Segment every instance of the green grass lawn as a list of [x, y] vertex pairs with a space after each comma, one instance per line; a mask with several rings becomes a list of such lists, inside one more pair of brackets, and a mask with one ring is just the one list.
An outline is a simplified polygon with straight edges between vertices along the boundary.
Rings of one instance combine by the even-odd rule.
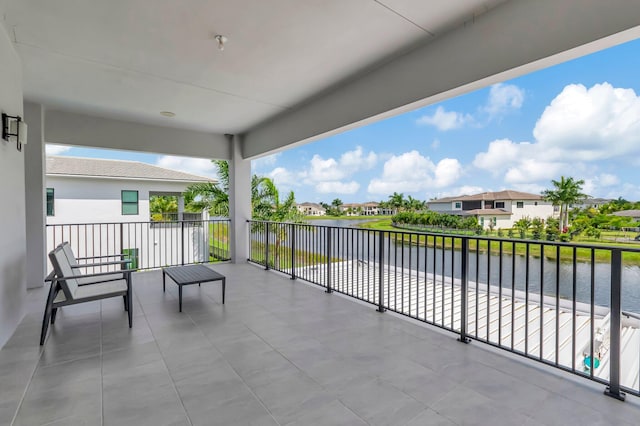
[[324, 220], [354, 220], [373, 219], [377, 220], [381, 219], [390, 220], [392, 216], [346, 216], [347, 215], [341, 216], [330, 216], [326, 215], [324, 216], [305, 216], [304, 219], [305, 221]]
[[[606, 248], [613, 247], [632, 249], [640, 249], [640, 244], [615, 240], [625, 233], [621, 231], [603, 231], [600, 239], [577, 237], [572, 242], [576, 244], [586, 244], [594, 246], [600, 246], [604, 248], [594, 250], [594, 255], [596, 262], [610, 262], [610, 251]], [[425, 246], [441, 248], [443, 244], [443, 239], [430, 237], [405, 234], [400, 234], [401, 229], [392, 227], [390, 218], [359, 224], [359, 228], [396, 232], [390, 237], [396, 241]], [[542, 248], [545, 242], [531, 239], [523, 240], [516, 238], [508, 242], [503, 242], [503, 254], [515, 254], [524, 256], [526, 252], [525, 240], [529, 245], [529, 254], [534, 257], [540, 257], [544, 249], [544, 257], [551, 260], [557, 259], [558, 253], [556, 247], [548, 246]], [[495, 242], [470, 240], [469, 249], [473, 251], [478, 250], [483, 253], [489, 251], [493, 254], [499, 254], [499, 243]], [[452, 244], [457, 249], [461, 249], [461, 242], [460, 238], [454, 238], [452, 234], [461, 235], [476, 236], [472, 231], [449, 231], [450, 237], [444, 236], [444, 248], [451, 248]], [[623, 256], [624, 265], [631, 265], [640, 266], [640, 253], [626, 252]], [[590, 261], [592, 249], [577, 247], [576, 252], [576, 258], [580, 261]], [[573, 257], [573, 247], [561, 247], [559, 254], [562, 262], [570, 262]], [[493, 231], [489, 236], [497, 238], [497, 231]], [[502, 238], [507, 239], [505, 230]], [[448, 234], [434, 231], [436, 233], [446, 235]], [[413, 232], [409, 229], [404, 232]], [[636, 234], [627, 232], [627, 234]]]

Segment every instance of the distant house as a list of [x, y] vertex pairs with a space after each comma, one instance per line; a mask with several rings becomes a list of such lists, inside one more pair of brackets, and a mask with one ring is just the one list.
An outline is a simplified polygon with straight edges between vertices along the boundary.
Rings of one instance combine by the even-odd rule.
[[569, 206], [570, 209], [577, 208], [581, 209], [585, 209], [592, 208], [597, 209], [603, 205], [613, 201], [612, 199], [598, 198], [587, 198], [587, 199]]
[[640, 210], [622, 210], [624, 211], [620, 211], [612, 213], [613, 216], [624, 217], [630, 217], [637, 221], [640, 221]]
[[[203, 218], [204, 213], [189, 217], [183, 216], [184, 201], [182, 195], [190, 184], [198, 182], [216, 182], [212, 179], [133, 161], [110, 160], [66, 157], [48, 157], [46, 164], [46, 188], [47, 250], [52, 250], [57, 242], [70, 241], [79, 257], [121, 252], [135, 259], [135, 266], [146, 268], [178, 263], [187, 258], [195, 262], [208, 261], [210, 255], [209, 228], [194, 220]], [[178, 196], [178, 212], [174, 219], [190, 220], [195, 222], [150, 222], [149, 200], [152, 195]], [[160, 241], [171, 241], [178, 246], [176, 250], [163, 250]]]
[[305, 202], [297, 205], [298, 211], [307, 216], [322, 216], [326, 215], [326, 209], [319, 204], [315, 203]]
[[183, 212], [184, 204], [182, 196], [188, 186], [198, 182], [216, 182], [213, 179], [164, 168], [144, 163], [133, 161], [113, 160], [51, 156], [46, 159], [46, 214], [47, 224], [122, 222], [145, 222], [150, 220], [149, 200], [152, 195], [174, 196], [178, 197], [178, 213], [176, 219], [181, 219]]
[[357, 203], [352, 203], [342, 204], [340, 207], [341, 211], [345, 213], [348, 216], [365, 216], [384, 215], [393, 214], [392, 209], [384, 209], [380, 207], [380, 203], [371, 201], [373, 202]]
[[546, 219], [551, 216], [557, 215], [557, 209], [549, 202], [544, 200], [541, 195], [509, 190], [495, 192], [487, 192], [471, 195], [464, 195], [431, 200], [427, 204], [429, 209], [437, 212], [465, 216], [475, 216], [482, 227], [486, 229], [491, 227], [498, 228], [512, 228], [515, 222], [524, 217]]

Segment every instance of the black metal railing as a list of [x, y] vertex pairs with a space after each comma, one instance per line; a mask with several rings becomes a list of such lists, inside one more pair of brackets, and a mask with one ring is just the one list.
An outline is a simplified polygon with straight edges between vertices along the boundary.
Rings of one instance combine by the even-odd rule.
[[167, 212], [163, 213], [151, 213], [151, 222], [161, 222], [168, 221], [173, 222], [182, 220], [183, 221], [198, 221], [202, 220], [203, 213], [199, 213], [183, 212], [181, 217], [180, 213], [176, 212]]
[[461, 341], [474, 340], [492, 345], [605, 384], [609, 395], [622, 399], [625, 392], [640, 396], [640, 249], [459, 235], [396, 231], [385, 231], [302, 224], [250, 221], [250, 261], [321, 286], [328, 292], [338, 292], [372, 304], [381, 312], [388, 310], [457, 333]]
[[132, 267], [139, 269], [149, 269], [170, 266], [230, 260], [229, 231], [229, 219], [219, 220], [207, 220], [171, 222], [131, 222], [109, 223], [59, 224], [47, 225], [47, 251], [50, 251], [62, 242], [68, 241], [77, 257], [84, 257], [123, 254], [132, 262]]

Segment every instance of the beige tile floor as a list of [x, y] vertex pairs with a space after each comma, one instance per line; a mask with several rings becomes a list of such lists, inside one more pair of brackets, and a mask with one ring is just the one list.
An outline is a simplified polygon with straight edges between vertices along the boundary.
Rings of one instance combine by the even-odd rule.
[[159, 270], [135, 274], [134, 327], [129, 330], [121, 298], [62, 308], [43, 350], [38, 345], [41, 315], [46, 295], [44, 288], [29, 292], [29, 312], [0, 354], [0, 425], [413, 425], [489, 424], [494, 425], [637, 425], [640, 418], [640, 398], [630, 397], [623, 403], [604, 396], [600, 385], [474, 342], [467, 345], [456, 342], [456, 336], [388, 314], [380, 314], [372, 307], [253, 266], [224, 264], [214, 268], [227, 276], [227, 304], [221, 305], [220, 282], [184, 287], [184, 312], [178, 313], [177, 288], [171, 283], [164, 294]]

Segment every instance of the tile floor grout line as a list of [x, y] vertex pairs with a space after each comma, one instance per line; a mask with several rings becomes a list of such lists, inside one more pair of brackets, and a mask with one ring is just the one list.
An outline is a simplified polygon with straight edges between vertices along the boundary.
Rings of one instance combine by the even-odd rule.
[[140, 308], [154, 340], [154, 342], [166, 371], [169, 377], [174, 391], [178, 399], [189, 424], [189, 425], [193, 426], [193, 423], [184, 404], [184, 403], [169, 369], [164, 356], [158, 342], [158, 340], [150, 324], [146, 314], [141, 303]]
[[233, 366], [229, 362], [224, 355], [203, 331], [200, 327], [188, 313], [187, 316], [204, 337], [207, 340], [214, 350], [218, 352], [224, 361], [238, 377], [251, 394], [260, 404], [274, 421], [278, 426], [283, 426], [275, 417], [273, 414], [259, 397], [247, 383], [244, 379]]
[[[37, 371], [44, 352], [44, 344], [40, 349], [40, 353], [31, 373], [29, 379], [21, 396], [18, 405], [15, 410], [14, 415], [10, 424], [12, 426], [14, 425], [20, 411], [25, 398], [36, 372]], [[45, 343], [46, 346], [46, 340]]]
[[103, 340], [104, 336], [103, 329], [103, 302], [101, 299], [100, 304], [100, 395], [101, 417], [101, 425], [104, 426], [104, 374], [103, 351]]

